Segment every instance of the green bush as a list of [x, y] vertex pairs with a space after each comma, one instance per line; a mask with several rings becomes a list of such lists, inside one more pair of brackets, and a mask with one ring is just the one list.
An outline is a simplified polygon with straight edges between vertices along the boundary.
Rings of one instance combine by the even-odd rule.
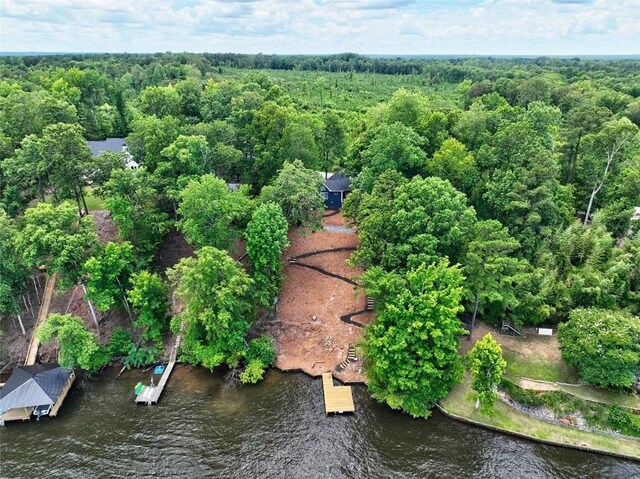
[[569, 321], [558, 326], [558, 337], [563, 357], [568, 364], [576, 368], [584, 381], [603, 388], [628, 389], [633, 387], [634, 377], [640, 363], [640, 343], [637, 339], [640, 335], [640, 321], [635, 317], [622, 311], [614, 311], [593, 308], [589, 309], [577, 309], [571, 312]]
[[574, 413], [579, 409], [579, 401], [574, 398], [568, 393], [561, 391], [551, 391], [538, 395], [544, 405], [553, 410], [557, 416], [561, 416]]
[[624, 434], [640, 437], [640, 415], [635, 415], [628, 409], [614, 405], [609, 407], [607, 411], [608, 413], [607, 419], [610, 426], [618, 430]]
[[544, 400], [534, 391], [521, 388], [511, 381], [503, 378], [501, 385], [502, 389], [505, 390], [512, 400], [521, 404], [528, 406], [540, 406], [544, 405]]
[[120, 327], [116, 327], [112, 332], [107, 346], [107, 350], [111, 358], [122, 357], [128, 355], [133, 346], [133, 344], [130, 331]]
[[132, 345], [127, 357], [124, 359], [123, 364], [127, 369], [138, 368], [151, 364], [155, 361], [156, 353], [156, 349], [151, 346], [143, 346], [139, 347]]
[[244, 370], [240, 376], [240, 381], [244, 384], [254, 384], [260, 381], [263, 377], [265, 370], [265, 365], [260, 359], [254, 359], [256, 360], [249, 361]]

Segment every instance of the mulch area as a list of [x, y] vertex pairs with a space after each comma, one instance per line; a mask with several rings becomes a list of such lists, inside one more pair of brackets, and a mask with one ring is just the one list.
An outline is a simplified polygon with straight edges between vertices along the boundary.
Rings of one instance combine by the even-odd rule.
[[[318, 376], [331, 370], [335, 377], [344, 382], [365, 382], [361, 358], [350, 364], [341, 373], [334, 370], [346, 357], [349, 346], [357, 344], [363, 333], [362, 328], [341, 321], [339, 316], [363, 309], [365, 302], [364, 292], [346, 282], [303, 267], [292, 265], [285, 262], [284, 279], [276, 320], [268, 324], [266, 332], [275, 338], [277, 352], [276, 367], [282, 370], [300, 370], [312, 376]], [[291, 244], [284, 254], [285, 261], [290, 257], [313, 251], [343, 247], [357, 247], [358, 237], [354, 234], [320, 231], [301, 236], [295, 229], [290, 232], [289, 239]], [[299, 260], [305, 263], [318, 266], [330, 272], [350, 278], [356, 278], [364, 272], [345, 263], [351, 253], [342, 251], [325, 253]], [[325, 218], [325, 224], [345, 226], [340, 214]], [[359, 321], [366, 321], [371, 315], [356, 316]]]

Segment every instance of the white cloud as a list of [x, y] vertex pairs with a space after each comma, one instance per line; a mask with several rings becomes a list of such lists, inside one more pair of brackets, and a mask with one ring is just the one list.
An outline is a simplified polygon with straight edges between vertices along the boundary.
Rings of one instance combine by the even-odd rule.
[[49, 0], [3, 0], [0, 16], [0, 48], [5, 51], [223, 51], [279, 53], [325, 53], [351, 51], [366, 53], [412, 54], [429, 53], [517, 54], [609, 54], [638, 53], [640, 15], [637, 0], [432, 0], [428, 1], [400, 0]]

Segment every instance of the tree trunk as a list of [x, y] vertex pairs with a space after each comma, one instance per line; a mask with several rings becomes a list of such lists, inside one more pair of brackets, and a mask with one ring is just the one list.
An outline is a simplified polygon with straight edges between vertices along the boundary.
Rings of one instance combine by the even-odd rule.
[[475, 301], [474, 310], [470, 326], [470, 333], [467, 340], [471, 340], [476, 318], [479, 305], [479, 294], [477, 294], [476, 297]]
[[22, 331], [23, 336], [26, 336], [26, 333], [21, 316], [20, 314], [17, 314], [17, 316], [20, 327]]
[[35, 320], [36, 318], [34, 312], [32, 308], [30, 309], [24, 295], [22, 295], [23, 302], [26, 311], [31, 313], [33, 319]]
[[87, 301], [93, 320], [99, 335], [99, 327], [97, 319], [94, 308], [92, 302], [88, 299], [86, 298], [87, 292], [86, 287], [84, 283], [82, 283], [82, 287], [84, 292], [85, 298]]
[[26, 295], [27, 301], [28, 303], [31, 311], [35, 318], [34, 309], [29, 295], [28, 294]]
[[41, 299], [39, 295], [38, 286], [34, 277], [35, 276], [31, 276], [31, 277], [33, 284], [36, 297], [39, 304], [41, 303]]
[[80, 190], [80, 194], [84, 208], [86, 216], [87, 215], [89, 214], [88, 206], [87, 206], [85, 197], [82, 187]]
[[602, 187], [607, 176], [610, 167], [613, 160], [615, 156], [622, 146], [626, 141], [626, 138], [617, 145], [612, 146], [606, 153], [607, 155], [607, 161], [604, 172], [601, 179], [599, 183], [596, 181], [590, 197], [583, 225], [585, 227], [587, 226], [594, 199], [595, 197]]
[[81, 207], [80, 197], [77, 189], [74, 185], [74, 194], [77, 205], [79, 216], [81, 219], [83, 217], [82, 206]]
[[115, 278], [120, 288], [123, 300], [123, 304], [132, 323], [133, 323], [133, 321], [132, 312], [126, 296], [126, 294], [119, 278]]

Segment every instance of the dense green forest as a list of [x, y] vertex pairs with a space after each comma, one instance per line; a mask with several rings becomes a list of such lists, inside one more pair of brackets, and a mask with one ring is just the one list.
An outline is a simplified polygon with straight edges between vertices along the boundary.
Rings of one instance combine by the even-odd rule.
[[[518, 326], [563, 324], [567, 361], [580, 352], [574, 323], [612, 317], [625, 327], [593, 336], [593, 351], [624, 350], [600, 364], [575, 359], [576, 366], [589, 365], [584, 379], [609, 387], [630, 388], [640, 368], [640, 326], [640, 222], [632, 219], [640, 200], [640, 61], [561, 59], [386, 59], [347, 54], [328, 57], [168, 53], [152, 55], [71, 55], [0, 58], [0, 313], [4, 330], [21, 307], [20, 296], [36, 267], [59, 273], [61, 289], [85, 283], [89, 298], [102, 310], [124, 307], [134, 326], [133, 334], [119, 329], [107, 345], [98, 345], [74, 317], [53, 316], [42, 336], [72, 343], [64, 356], [67, 363], [95, 371], [111, 357], [125, 356], [133, 366], [159, 351], [169, 314], [167, 292], [170, 286], [187, 308], [170, 322], [175, 331], [185, 327], [184, 360], [211, 368], [224, 364], [239, 371], [242, 382], [257, 382], [275, 355], [268, 338], [250, 335], [255, 316], [277, 296], [282, 273], [280, 259], [289, 226], [318, 227], [322, 201], [318, 171], [342, 171], [351, 176], [353, 190], [344, 204], [344, 213], [358, 228], [361, 244], [350, 260], [368, 270], [362, 280], [369, 295], [375, 297], [378, 317], [364, 335], [371, 390], [392, 405], [419, 415], [460, 379], [462, 365], [455, 348], [464, 331], [457, 318], [463, 317], [471, 328], [477, 318], [498, 326], [504, 319]], [[177, 228], [197, 251], [170, 271], [158, 271], [152, 260], [165, 234]], [[87, 204], [100, 200], [119, 228], [119, 242], [100, 245]], [[124, 136], [138, 168], [128, 168], [125, 153], [105, 153], [93, 158], [84, 141]], [[432, 380], [427, 385], [412, 366], [423, 360], [425, 347], [434, 352]], [[249, 260], [245, 268], [229, 256], [240, 239], [246, 239]], [[618, 371], [604, 382], [598, 368]], [[231, 192], [226, 183], [243, 185]]]

